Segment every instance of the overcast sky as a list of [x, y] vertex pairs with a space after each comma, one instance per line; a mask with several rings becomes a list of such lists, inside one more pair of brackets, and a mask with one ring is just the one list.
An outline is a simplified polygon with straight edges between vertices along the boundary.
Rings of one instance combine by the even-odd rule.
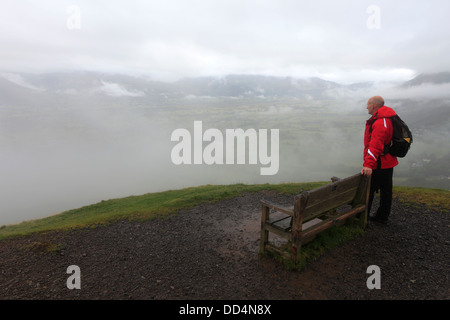
[[343, 83], [377, 80], [408, 80], [419, 73], [450, 70], [450, 0], [335, 1], [265, 0], [144, 0], [19, 0], [11, 1], [1, 0], [0, 21], [0, 72], [38, 72], [82, 70], [145, 74], [155, 78], [171, 80], [179, 77], [236, 74], [258, 74], [300, 77], [316, 76]]

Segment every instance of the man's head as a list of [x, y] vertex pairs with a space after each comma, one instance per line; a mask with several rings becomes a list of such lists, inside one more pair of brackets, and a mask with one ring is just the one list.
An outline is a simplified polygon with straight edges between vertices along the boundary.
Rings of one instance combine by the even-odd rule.
[[368, 100], [367, 107], [368, 113], [372, 115], [376, 113], [378, 110], [380, 108], [384, 106], [384, 99], [380, 96], [374, 96]]

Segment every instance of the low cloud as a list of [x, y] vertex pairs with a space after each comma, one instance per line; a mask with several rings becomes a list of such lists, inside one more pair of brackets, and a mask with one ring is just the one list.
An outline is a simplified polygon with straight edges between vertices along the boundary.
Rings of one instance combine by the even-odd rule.
[[409, 87], [401, 86], [397, 83], [375, 83], [373, 84], [368, 84], [359, 88], [344, 87], [329, 89], [326, 93], [331, 99], [346, 100], [354, 102], [357, 101], [366, 100], [373, 96], [378, 95], [383, 96], [386, 101], [391, 100], [401, 100], [408, 99], [419, 100], [442, 99], [450, 99], [450, 83], [439, 84], [427, 83]]
[[22, 76], [16, 73], [0, 72], [0, 77], [5, 79], [9, 81], [22, 87], [36, 91], [43, 91], [45, 90], [41, 88], [33, 85], [25, 80]]
[[102, 81], [102, 84], [100, 88], [98, 88], [98, 91], [102, 92], [109, 96], [116, 97], [122, 97], [126, 96], [133, 97], [138, 97], [146, 95], [145, 94], [145, 93], [140, 91], [134, 90], [130, 91], [125, 88], [119, 84], [110, 82]]
[[[9, 2], [1, 7], [0, 20], [7, 27], [0, 30], [0, 40], [3, 45], [0, 55], [0, 69], [27, 72], [31, 71], [44, 72], [72, 69], [142, 74], [174, 79], [186, 76], [221, 75], [235, 73], [258, 74], [299, 77], [316, 76], [333, 81], [349, 83], [365, 79], [408, 80], [413, 72], [433, 72], [449, 68], [449, 32], [448, 23], [449, 2], [444, 0], [408, 2], [376, 1], [380, 11], [380, 28], [373, 30], [366, 26], [371, 14], [367, 10], [372, 3], [346, 0], [337, 2], [329, 1], [265, 1], [259, 2], [230, 0], [212, 5], [209, 1], [186, 2], [178, 0], [156, 1], [110, 1], [103, 3], [81, 0], [74, 5], [80, 10], [80, 28], [71, 30], [66, 26], [70, 15], [67, 9], [74, 4], [65, 0], [44, 4], [29, 0]], [[120, 89], [108, 87], [104, 89], [111, 94], [131, 94]]]

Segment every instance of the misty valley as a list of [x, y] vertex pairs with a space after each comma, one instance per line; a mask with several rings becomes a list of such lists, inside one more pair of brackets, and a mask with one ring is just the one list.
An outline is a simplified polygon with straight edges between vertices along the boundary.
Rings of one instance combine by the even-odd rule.
[[[333, 176], [344, 177], [360, 171], [362, 164], [364, 124], [369, 117], [365, 108], [368, 97], [377, 94], [383, 95], [387, 105], [392, 107], [408, 124], [415, 138], [411, 150], [394, 171], [394, 185], [450, 189], [450, 98], [448, 94], [450, 79], [437, 83], [433, 81], [383, 85], [368, 83], [353, 85], [342, 85], [319, 79], [300, 79], [254, 76], [232, 76], [221, 78], [197, 78], [168, 83], [119, 75], [106, 75], [91, 73], [20, 75], [3, 74], [0, 78], [0, 108], [1, 190], [0, 225], [37, 218], [108, 199], [205, 184], [264, 183], [327, 181]], [[245, 159], [216, 165], [212, 160], [190, 165], [176, 165], [171, 158], [171, 152], [178, 142], [171, 139], [171, 134], [180, 127], [194, 134], [199, 120], [205, 129], [212, 128], [223, 133], [230, 129], [279, 130], [279, 148], [278, 171], [272, 175], [260, 175], [261, 163], [256, 164], [246, 143]], [[436, 96], [413, 96], [428, 86], [442, 90], [442, 94], [435, 90]], [[208, 147], [211, 142], [197, 140], [202, 148]]]

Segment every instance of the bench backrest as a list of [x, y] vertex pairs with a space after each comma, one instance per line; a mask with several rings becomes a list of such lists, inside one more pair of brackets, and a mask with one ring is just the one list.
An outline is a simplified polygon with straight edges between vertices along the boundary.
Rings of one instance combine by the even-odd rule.
[[364, 176], [357, 174], [356, 175], [340, 180], [334, 182], [325, 186], [309, 191], [302, 192], [299, 196], [302, 200], [303, 206], [300, 208], [303, 222], [310, 220], [328, 211], [345, 205], [354, 203], [356, 198], [364, 191], [359, 189], [368, 187], [363, 183]]

